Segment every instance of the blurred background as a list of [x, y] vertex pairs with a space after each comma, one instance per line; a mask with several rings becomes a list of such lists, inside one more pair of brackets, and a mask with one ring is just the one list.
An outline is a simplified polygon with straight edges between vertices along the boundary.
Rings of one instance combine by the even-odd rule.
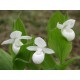
[[[29, 11], [25, 10], [27, 11], [17, 11], [19, 10], [13, 11], [8, 11], [4, 10], [6, 11], [0, 11], [0, 43], [1, 45], [1, 42], [9, 38], [9, 34], [11, 33], [14, 20], [16, 19], [19, 14], [20, 13], [21, 13], [20, 15], [21, 19], [23, 22], [26, 28], [27, 33], [30, 35], [32, 35], [32, 34], [36, 36], [41, 36], [43, 38], [47, 38], [47, 35], [46, 30], [47, 24], [51, 16], [55, 11], [51, 10], [53, 11], [48, 10], [46, 11], [47, 10], [41, 11], [34, 11], [36, 10], [32, 11], [33, 10]], [[74, 41], [73, 42], [73, 48], [71, 53], [69, 57], [70, 58], [74, 57], [75, 56], [80, 56], [80, 11], [76, 11], [78, 10], [74, 11], [70, 10], [71, 11], [67, 11], [63, 10], [65, 11], [60, 11], [64, 14], [68, 13], [70, 19], [71, 18], [76, 20], [76, 23], [74, 28], [76, 35], [76, 37]], [[76, 60], [75, 62], [68, 67], [68, 69], [72, 69], [77, 70], [75, 69], [80, 69], [80, 60]], [[6, 51], [8, 52], [8, 45], [4, 45], [2, 46], [0, 45], [0, 48], [2, 48]]]

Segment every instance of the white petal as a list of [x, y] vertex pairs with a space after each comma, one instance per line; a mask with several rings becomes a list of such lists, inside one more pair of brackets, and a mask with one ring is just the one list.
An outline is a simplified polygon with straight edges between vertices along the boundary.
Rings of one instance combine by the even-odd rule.
[[43, 52], [49, 54], [51, 54], [56, 53], [51, 49], [47, 48], [43, 48]]
[[36, 51], [38, 47], [36, 46], [30, 46], [26, 48], [31, 51]]
[[12, 49], [15, 54], [17, 54], [19, 52], [20, 48], [21, 47], [18, 47], [14, 44], [13, 43]]
[[36, 37], [38, 38], [35, 38], [35, 43], [37, 46], [42, 48], [46, 46], [46, 42], [40, 37]]
[[19, 39], [15, 39], [15, 40], [14, 44], [18, 47], [22, 46], [23, 44]]
[[33, 62], [36, 64], [41, 64], [43, 62], [45, 54], [43, 52], [39, 53], [35, 52], [32, 57]]
[[70, 19], [66, 21], [63, 23], [63, 24], [65, 28], [73, 28], [74, 24], [75, 24], [75, 20], [74, 19]]
[[21, 31], [13, 31], [10, 35], [11, 38], [17, 38], [21, 37], [22, 33]]
[[30, 36], [21, 36], [20, 40], [21, 39], [28, 39], [26, 40], [31, 39], [33, 38]]
[[58, 21], [57, 26], [58, 29], [63, 29], [64, 26], [61, 24], [60, 25]]
[[43, 51], [43, 48], [38, 47], [37, 50], [39, 52]]
[[6, 44], [12, 44], [14, 41], [14, 39], [9, 39], [4, 41], [3, 41], [1, 45]]
[[71, 29], [64, 29], [61, 31], [63, 36], [69, 41], [70, 41], [74, 40], [75, 36], [75, 34], [73, 30]]
[[12, 48], [15, 54], [16, 53], [17, 54], [19, 52], [20, 48], [23, 44], [20, 40], [16, 39], [12, 47]]

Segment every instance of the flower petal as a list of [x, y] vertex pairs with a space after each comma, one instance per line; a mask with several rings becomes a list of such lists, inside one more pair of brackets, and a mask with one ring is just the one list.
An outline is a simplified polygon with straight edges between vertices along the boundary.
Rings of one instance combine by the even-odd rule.
[[46, 55], [42, 52], [41, 51], [39, 55], [37, 52], [35, 52], [32, 57], [33, 62], [36, 64], [41, 64], [43, 61], [45, 56]]
[[20, 48], [21, 47], [19, 47], [14, 44], [13, 43], [12, 49], [15, 54], [17, 54], [19, 52]]
[[69, 41], [70, 41], [74, 40], [75, 36], [75, 34], [73, 30], [71, 29], [64, 29], [61, 31], [63, 36]]
[[33, 38], [30, 36], [21, 36], [20, 40], [21, 39], [28, 39], [26, 40], [31, 39]]
[[51, 49], [47, 48], [43, 48], [43, 52], [49, 54], [51, 54], [56, 53]]
[[14, 44], [18, 47], [22, 46], [23, 44], [19, 39], [15, 39], [15, 40]]
[[38, 37], [35, 39], [35, 43], [37, 46], [42, 48], [46, 46], [46, 42], [40, 37]]
[[36, 46], [30, 46], [26, 48], [31, 51], [36, 51], [38, 47]]
[[10, 35], [11, 38], [17, 38], [21, 37], [22, 33], [21, 31], [13, 31]]
[[57, 26], [58, 29], [63, 29], [64, 26], [61, 24], [60, 25], [58, 21]]
[[73, 28], [74, 24], [75, 24], [75, 20], [74, 19], [70, 19], [66, 21], [63, 23], [63, 24], [65, 28]]
[[14, 39], [9, 39], [4, 41], [3, 41], [1, 45], [8, 44], [12, 44], [14, 41]]
[[23, 44], [20, 40], [16, 39], [12, 47], [12, 48], [15, 54], [16, 53], [17, 54], [19, 52], [20, 48]]

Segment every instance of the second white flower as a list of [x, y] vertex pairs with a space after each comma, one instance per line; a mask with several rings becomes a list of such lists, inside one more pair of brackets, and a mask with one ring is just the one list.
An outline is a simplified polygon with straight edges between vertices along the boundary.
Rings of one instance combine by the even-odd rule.
[[45, 56], [45, 52], [47, 54], [53, 54], [54, 52], [52, 49], [46, 48], [47, 44], [46, 43], [41, 37], [39, 37], [35, 38], [35, 41], [34, 41], [37, 46], [30, 46], [26, 48], [31, 51], [37, 51], [33, 54], [32, 59], [35, 64], [41, 64], [43, 61]]
[[62, 24], [61, 25], [58, 21], [57, 26], [57, 28], [62, 30], [61, 31], [61, 32], [64, 37], [69, 41], [70, 41], [74, 40], [75, 36], [75, 33], [72, 29], [75, 23], [75, 20], [74, 19], [70, 19], [66, 21]]

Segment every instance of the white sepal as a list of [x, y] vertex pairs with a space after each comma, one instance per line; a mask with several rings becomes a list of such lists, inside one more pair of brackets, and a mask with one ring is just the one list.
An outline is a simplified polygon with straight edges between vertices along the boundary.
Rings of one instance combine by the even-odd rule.
[[4, 41], [3, 41], [1, 45], [7, 44], [11, 44], [15, 41], [13, 39], [9, 39]]
[[13, 31], [10, 35], [11, 38], [17, 38], [21, 37], [22, 33], [21, 31]]
[[66, 21], [63, 23], [64, 28], [73, 28], [75, 23], [75, 20], [74, 19], [70, 19]]
[[41, 64], [43, 62], [45, 54], [43, 52], [39, 52], [37, 51], [33, 54], [32, 59], [32, 61], [36, 64]]
[[43, 52], [49, 54], [51, 54], [56, 53], [51, 49], [47, 48], [43, 48]]
[[36, 37], [38, 38], [35, 38], [35, 43], [37, 46], [42, 48], [46, 46], [46, 42], [40, 37]]
[[13, 43], [12, 48], [15, 54], [16, 53], [17, 54], [19, 52], [20, 48], [23, 44], [20, 40], [17, 40]]
[[75, 36], [75, 34], [73, 30], [71, 29], [65, 29], [61, 30], [63, 36], [69, 41], [70, 41], [74, 40]]

